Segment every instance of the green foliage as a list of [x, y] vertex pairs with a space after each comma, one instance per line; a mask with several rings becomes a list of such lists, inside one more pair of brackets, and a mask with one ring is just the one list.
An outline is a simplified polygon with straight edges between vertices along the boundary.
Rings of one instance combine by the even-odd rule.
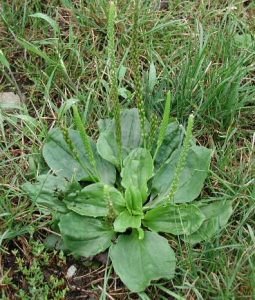
[[83, 123], [77, 108], [76, 105], [73, 105], [73, 108], [74, 122], [78, 130], [84, 146], [89, 158], [89, 161], [93, 168], [94, 174], [97, 174], [97, 168], [96, 163], [93, 152], [88, 135], [87, 134]]
[[37, 181], [34, 185], [28, 182], [23, 185], [23, 189], [29, 194], [32, 201], [36, 203], [42, 207], [47, 207], [55, 211], [64, 213], [67, 211], [64, 203], [59, 199], [58, 194], [65, 191], [67, 187], [68, 183], [63, 177], [57, 177], [50, 174], [45, 174], [37, 177]]
[[[151, 119], [151, 125], [148, 141], [148, 145], [151, 150], [152, 145], [153, 145], [155, 140], [158, 127], [158, 118], [156, 114], [154, 113], [153, 112]], [[155, 153], [154, 156], [155, 158]]]
[[[158, 147], [158, 155], [163, 151], [164, 155], [160, 156], [156, 155], [154, 161], [149, 150], [141, 147], [142, 135], [139, 113], [135, 108], [121, 112], [123, 162], [119, 163], [115, 127], [115, 120], [99, 120], [100, 132], [96, 148], [93, 141], [89, 140], [101, 179], [98, 183], [86, 171], [87, 167], [94, 176], [94, 170], [89, 162], [89, 147], [83, 147], [82, 135], [79, 131], [69, 130], [69, 135], [79, 155], [79, 161], [76, 160], [62, 135], [62, 131], [57, 128], [50, 132], [43, 148], [43, 157], [54, 174], [40, 175], [36, 184], [26, 183], [23, 188], [43, 212], [47, 214], [47, 209], [52, 213], [57, 223], [64, 247], [73, 254], [86, 257], [95, 255], [110, 247], [110, 257], [115, 271], [131, 291], [136, 292], [144, 291], [151, 281], [162, 278], [170, 279], [174, 276], [175, 264], [175, 254], [165, 238], [161, 237], [158, 233], [168, 233], [179, 236], [192, 244], [197, 243], [210, 238], [224, 226], [232, 213], [231, 202], [216, 201], [212, 203], [206, 203], [202, 200], [190, 203], [198, 197], [201, 192], [209, 168], [211, 156], [211, 150], [194, 144], [190, 147], [192, 132], [193, 118], [189, 118], [187, 133], [182, 147], [182, 131], [177, 123], [168, 123], [164, 120], [164, 132], [161, 131], [161, 141], [152, 147], [152, 153]], [[121, 169], [116, 179], [114, 166]], [[85, 164], [86, 168], [81, 167], [80, 160]], [[173, 194], [170, 202], [169, 199], [171, 193]]]
[[103, 220], [94, 218], [86, 217], [73, 212], [70, 212], [61, 216], [60, 215], [59, 227], [64, 244], [66, 248], [70, 250], [73, 254], [87, 257], [95, 255], [98, 253], [102, 252], [106, 249], [111, 245], [111, 241], [115, 235], [113, 228]]
[[196, 231], [200, 228], [204, 221], [205, 217], [201, 210], [197, 206], [192, 204], [188, 205], [184, 204], [177, 205], [167, 204], [150, 210], [146, 214], [143, 221], [144, 225], [148, 227], [152, 230], [158, 232], [165, 232], [170, 233], [176, 235], [189, 235]]
[[114, 228], [115, 232], [124, 232], [129, 228], [134, 228], [139, 229], [141, 226], [141, 217], [139, 214], [137, 215], [134, 214], [128, 210], [126, 210], [119, 214], [119, 215], [114, 222]]
[[[207, 175], [211, 160], [212, 150], [206, 148], [201, 146], [193, 145], [189, 150], [185, 166], [179, 176], [179, 184], [175, 193], [173, 201], [175, 203], [181, 203], [190, 202], [197, 198], [201, 192]], [[151, 187], [154, 198], [150, 205], [153, 207], [161, 203], [168, 197], [174, 179], [177, 166], [180, 157], [181, 149], [176, 149], [159, 169], [154, 176], [152, 180], [152, 185]]]
[[0, 63], [5, 67], [8, 69], [10, 68], [10, 65], [2, 50], [0, 50]]
[[[163, 115], [165, 91], [172, 90], [171, 114], [183, 123], [191, 111], [195, 112], [197, 130], [194, 135], [199, 138], [200, 144], [214, 149], [211, 177], [206, 181], [206, 189], [198, 199], [210, 198], [203, 204], [208, 204], [220, 197], [222, 205], [228, 199], [234, 199], [235, 212], [227, 229], [222, 232], [220, 227], [211, 239], [194, 249], [170, 234], [166, 234], [178, 257], [178, 274], [172, 282], [164, 281], [149, 289], [149, 298], [162, 299], [170, 298], [181, 299], [193, 298], [216, 299], [255, 299], [255, 263], [254, 256], [255, 198], [253, 158], [254, 144], [253, 135], [255, 102], [254, 65], [254, 1], [234, 1], [226, 8], [226, 1], [142, 1], [139, 17], [139, 48], [141, 71], [150, 75], [142, 81], [144, 99], [150, 123], [153, 115]], [[0, 113], [0, 174], [1, 254], [3, 264], [8, 263], [9, 254], [19, 236], [33, 232], [41, 227], [50, 227], [50, 217], [43, 218], [38, 214], [36, 205], [25, 197], [19, 187], [21, 182], [39, 174], [46, 174], [45, 165], [39, 151], [49, 130], [68, 105], [68, 97], [80, 98], [81, 115], [90, 119], [89, 127], [95, 129], [97, 120], [107, 115], [106, 101], [109, 97], [109, 87], [106, 82], [107, 69], [105, 65], [107, 58], [106, 23], [109, 1], [84, 1], [60, 0], [44, 1], [35, 0], [27, 1], [13, 0], [1, 2], [1, 22], [0, 46], [21, 89], [26, 95], [26, 109], [19, 112], [23, 119], [19, 118], [16, 113]], [[132, 97], [134, 73], [131, 69], [130, 38], [132, 23], [130, 19], [133, 10], [131, 1], [117, 1], [116, 44], [118, 48], [119, 90], [124, 106], [133, 105]], [[168, 124], [166, 136], [154, 163], [155, 173], [182, 142], [183, 131], [176, 122]], [[14, 83], [7, 68], [1, 66], [1, 92], [14, 90]], [[42, 12], [56, 21], [61, 31], [57, 38], [46, 20], [29, 16], [34, 13]], [[109, 287], [107, 296], [107, 278], [102, 299], [117, 296], [119, 285]], [[16, 295], [3, 283], [0, 290], [7, 290], [7, 300]], [[158, 11], [159, 3], [168, 2], [168, 10]], [[61, 63], [66, 67], [69, 78], [61, 73]], [[137, 297], [121, 291], [120, 298]], [[68, 111], [65, 117], [65, 124], [70, 124], [71, 116]], [[91, 278], [93, 295], [97, 286]], [[112, 278], [112, 268], [108, 268], [107, 273]], [[58, 198], [58, 189], [52, 199]], [[82, 190], [85, 183], [78, 184]], [[173, 132], [180, 131], [180, 136]], [[87, 273], [86, 267], [82, 273]], [[60, 271], [59, 276], [65, 275]]]
[[226, 225], [228, 220], [232, 214], [233, 213], [231, 201], [226, 201], [222, 200], [224, 201], [218, 201], [212, 202], [208, 204], [203, 204], [199, 207], [201, 212], [202, 212], [205, 217], [205, 221], [203, 223], [198, 229], [197, 231], [190, 235], [186, 237], [188, 239], [189, 243], [195, 244], [201, 241], [202, 240], [207, 240], [209, 239], [218, 232], [220, 231], [220, 229]]
[[33, 13], [35, 14], [31, 14], [30, 17], [37, 18], [41, 19], [45, 21], [51, 26], [54, 31], [55, 36], [60, 30], [57, 22], [53, 19], [47, 15], [42, 13]]
[[194, 122], [194, 118], [193, 115], [190, 115], [188, 121], [187, 132], [184, 140], [183, 147], [180, 154], [176, 168], [173, 180], [171, 184], [171, 185], [168, 197], [170, 202], [172, 202], [179, 186], [180, 176], [186, 164], [186, 162], [188, 154], [190, 148], [190, 144], [192, 136], [192, 131]]
[[[74, 177], [76, 180], [95, 181], [96, 176], [95, 171], [91, 164], [89, 154], [84, 146], [83, 140], [78, 131], [69, 129], [68, 132], [71, 140], [78, 154], [73, 153], [64, 138], [62, 132], [58, 127], [50, 131], [47, 137], [46, 142], [43, 148], [43, 156], [48, 165], [54, 173], [69, 180]], [[96, 144], [89, 137], [89, 140], [97, 166], [97, 170], [100, 176], [102, 182], [111, 184], [115, 182], [115, 170], [113, 166], [98, 155], [96, 148]], [[77, 154], [79, 159], [77, 161]]]
[[130, 153], [126, 158], [123, 163], [123, 167], [121, 173], [122, 180], [121, 183], [123, 187], [127, 189], [131, 188], [135, 190], [140, 191], [143, 202], [147, 200], [148, 194], [147, 181], [152, 177], [153, 173], [153, 163], [151, 155], [149, 151], [142, 148], [138, 148], [131, 151]]
[[124, 210], [126, 206], [125, 201], [121, 193], [116, 189], [112, 186], [100, 183], [94, 183], [96, 184], [91, 184], [79, 191], [74, 195], [68, 195], [66, 199], [65, 203], [68, 209], [76, 212], [81, 215], [93, 217], [103, 217], [112, 216], [110, 214], [114, 214], [113, 216], [116, 216]]
[[[122, 159], [125, 159], [131, 150], [135, 149], [142, 145], [141, 128], [139, 117], [138, 110], [134, 108], [135, 109], [123, 110], [121, 114], [122, 146]], [[113, 164], [120, 169], [120, 163], [118, 159], [118, 144], [116, 134], [116, 124], [115, 120], [111, 119], [101, 120], [98, 122], [100, 133], [97, 143], [97, 150], [101, 157]]]
[[167, 125], [166, 131], [164, 137], [164, 138], [158, 151], [156, 157], [154, 154], [154, 160], [155, 168], [157, 169], [166, 162], [166, 161], [174, 151], [175, 150], [180, 147], [181, 144], [183, 139], [183, 131], [182, 127], [177, 123], [179, 122], [171, 122], [171, 123]]
[[[22, 282], [22, 286], [17, 286], [13, 282], [15, 278], [10, 278], [9, 284], [12, 284], [14, 289], [16, 289], [17, 292], [15, 296], [20, 299], [28, 300], [45, 299], [54, 299], [59, 300], [64, 299], [68, 290], [66, 283], [64, 279], [59, 279], [56, 275], [52, 274], [50, 276], [49, 272], [44, 272], [51, 267], [52, 257], [46, 252], [43, 244], [36, 242], [32, 240], [30, 244], [32, 253], [31, 254], [33, 258], [28, 262], [21, 255], [17, 250], [13, 250], [11, 254], [15, 256], [16, 267], [14, 276], [18, 278]], [[57, 256], [59, 266], [60, 265], [64, 265], [65, 263], [61, 254], [56, 255], [57, 253], [54, 254]]]
[[163, 278], [170, 279], [174, 277], [175, 263], [176, 263], [175, 254], [169, 245], [167, 240], [154, 232], [145, 231], [143, 239], [139, 239], [138, 233], [134, 231], [129, 235], [120, 235], [115, 243], [110, 248], [110, 257], [113, 263], [113, 267], [122, 280], [129, 288], [132, 292], [140, 292], [145, 290], [152, 280], [156, 280], [163, 277]]

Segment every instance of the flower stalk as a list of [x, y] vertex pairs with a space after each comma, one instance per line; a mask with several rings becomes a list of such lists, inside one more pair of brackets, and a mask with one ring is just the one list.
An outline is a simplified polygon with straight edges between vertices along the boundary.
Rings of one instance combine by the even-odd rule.
[[146, 141], [147, 137], [146, 128], [146, 119], [145, 106], [143, 98], [142, 87], [142, 80], [140, 70], [139, 54], [138, 49], [139, 48], [138, 43], [138, 30], [139, 8], [139, 0], [135, 0], [135, 4], [133, 18], [133, 28], [132, 32], [131, 49], [132, 63], [134, 71], [134, 76], [135, 94], [139, 116], [141, 124], [143, 143], [144, 141], [144, 146], [146, 149]]
[[68, 146], [73, 156], [80, 164], [85, 171], [87, 173], [88, 173], [92, 180], [96, 181], [98, 180], [88, 167], [85, 164], [82, 159], [81, 159], [76, 147], [71, 138], [68, 129], [65, 127], [67, 126], [62, 126], [61, 129], [64, 139]]
[[115, 124], [115, 132], [118, 148], [118, 156], [120, 167], [122, 163], [122, 138], [121, 125], [120, 106], [118, 92], [118, 86], [116, 70], [116, 58], [115, 54], [116, 50], [115, 41], [115, 28], [116, 8], [114, 2], [110, 1], [109, 9], [108, 22], [107, 34], [108, 38], [108, 54], [109, 68], [110, 90], [110, 98], [112, 99], [113, 105]]
[[192, 136], [192, 132], [194, 123], [194, 117], [192, 113], [189, 117], [188, 122], [186, 134], [183, 145], [178, 162], [176, 168], [173, 180], [171, 185], [169, 194], [168, 195], [168, 200], [169, 202], [173, 202], [173, 200], [178, 188], [180, 179], [180, 176], [186, 164], [188, 153], [190, 148], [190, 144]]
[[165, 137], [166, 132], [169, 121], [170, 116], [171, 100], [171, 93], [172, 92], [168, 91], [166, 99], [165, 106], [164, 110], [163, 117], [160, 128], [159, 135], [157, 142], [157, 146], [154, 155], [153, 159], [154, 161], [160, 148], [162, 144]]
[[74, 121], [75, 125], [78, 130], [80, 135], [87, 154], [89, 159], [90, 163], [92, 166], [94, 173], [98, 178], [98, 173], [97, 169], [96, 162], [92, 148], [90, 141], [90, 139], [86, 132], [85, 128], [85, 124], [83, 124], [82, 120], [79, 113], [78, 109], [76, 105], [75, 105], [71, 108], [73, 108], [73, 113]]

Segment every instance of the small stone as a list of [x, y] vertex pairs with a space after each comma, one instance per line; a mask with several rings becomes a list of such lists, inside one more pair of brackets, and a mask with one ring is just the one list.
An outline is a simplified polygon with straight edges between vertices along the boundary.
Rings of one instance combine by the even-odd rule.
[[0, 94], [0, 108], [4, 110], [11, 110], [20, 108], [20, 97], [16, 94], [12, 92], [3, 92], [1, 93]]
[[77, 268], [73, 265], [71, 265], [68, 269], [67, 271], [66, 278], [69, 279], [73, 277], [76, 273], [77, 272]]

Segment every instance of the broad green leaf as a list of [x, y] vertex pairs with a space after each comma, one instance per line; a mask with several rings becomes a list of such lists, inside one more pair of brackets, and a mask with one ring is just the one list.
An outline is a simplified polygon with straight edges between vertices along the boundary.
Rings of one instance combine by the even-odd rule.
[[[189, 151], [187, 159], [186, 164], [180, 176], [179, 186], [175, 195], [174, 199], [174, 203], [181, 203], [190, 202], [199, 196], [204, 184], [208, 171], [210, 165], [212, 150], [199, 146], [192, 146]], [[180, 154], [180, 150], [176, 149], [169, 159], [158, 171], [155, 175], [152, 182], [152, 195], [158, 195], [156, 199], [151, 203], [151, 207], [154, 207], [164, 201], [170, 190], [171, 184], [174, 177], [175, 170], [178, 160]]]
[[155, 158], [155, 167], [158, 169], [170, 156], [173, 152], [175, 150], [181, 145], [183, 134], [182, 135], [182, 130], [180, 126], [177, 122], [171, 122], [167, 127], [165, 137], [159, 150]]
[[[121, 114], [121, 120], [122, 142], [122, 153], [124, 158], [134, 149], [138, 148], [142, 141], [140, 123], [139, 115], [137, 109], [125, 109]], [[100, 120], [99, 122], [100, 134], [97, 142], [97, 146], [98, 152], [101, 156], [101, 157], [119, 167], [118, 156], [118, 145], [116, 140], [115, 129], [115, 120]]]
[[30, 198], [37, 204], [42, 208], [49, 208], [57, 211], [63, 213], [67, 211], [65, 204], [60, 200], [58, 198], [58, 194], [65, 191], [67, 187], [68, 183], [63, 177], [57, 177], [50, 174], [45, 175], [41, 175], [37, 177], [37, 182], [32, 184], [28, 182], [22, 185], [22, 189], [29, 194]]
[[[115, 130], [113, 126], [113, 122], [102, 122], [103, 123], [98, 126], [102, 128], [102, 127], [107, 126], [100, 134], [97, 143], [97, 149], [100, 156], [111, 163], [116, 166], [119, 166], [118, 151], [118, 146], [115, 135]], [[108, 124], [108, 125], [105, 124], [109, 123]]]
[[106, 130], [107, 130], [107, 128], [111, 127], [113, 120], [111, 119], [100, 119], [97, 124], [98, 124], [99, 129], [100, 133], [100, 134]]
[[93, 142], [92, 146], [97, 167], [100, 177], [100, 181], [106, 184], [113, 185], [114, 185], [116, 178], [116, 171], [114, 165], [109, 162], [108, 161], [103, 159], [98, 153], [96, 148], [96, 144], [94, 143]]
[[111, 245], [111, 241], [115, 236], [115, 234], [112, 227], [105, 222], [98, 219], [87, 217], [81, 216], [75, 213], [71, 212], [62, 216], [61, 216], [59, 224], [60, 231], [63, 238], [64, 247], [71, 251], [73, 254], [86, 257], [95, 255], [107, 249]]
[[148, 180], [152, 177], [153, 173], [153, 161], [149, 151], [143, 148], [139, 148], [131, 151], [129, 155], [126, 158], [123, 163], [123, 167], [121, 173], [122, 180], [121, 185], [127, 189], [131, 187], [140, 191], [142, 198], [143, 203], [147, 199], [148, 193], [148, 189], [147, 184]]
[[143, 222], [144, 225], [148, 227], [152, 230], [158, 232], [163, 232], [170, 233], [176, 235], [189, 235], [198, 230], [202, 224], [205, 219], [205, 216], [197, 206], [190, 204], [183, 204], [177, 205], [169, 204], [167, 205], [158, 207], [151, 210], [146, 213]]
[[126, 286], [133, 292], [140, 292], [145, 290], [150, 284], [151, 280], [157, 280], [161, 278], [171, 279], [174, 275], [176, 261], [174, 252], [169, 245], [167, 240], [156, 233], [145, 231], [144, 234], [144, 239], [139, 239], [137, 231], [135, 230], [129, 235], [120, 235], [117, 240], [117, 242], [110, 247], [110, 256], [115, 271]]
[[68, 209], [73, 211], [80, 215], [95, 217], [106, 216], [112, 214], [116, 215], [125, 209], [126, 204], [124, 199], [122, 195], [118, 190], [111, 186], [100, 183], [95, 183], [88, 186], [81, 190], [75, 198], [69, 199], [67, 198], [65, 202]]
[[[48, 165], [56, 174], [60, 175], [69, 179], [73, 177], [73, 176], [77, 178], [77, 180], [82, 180], [80, 179], [89, 180], [90, 177], [80, 164], [75, 158], [66, 142], [63, 137], [61, 130], [57, 128], [52, 130], [49, 134], [43, 148], [43, 155], [45, 160]], [[74, 144], [74, 140], [79, 141], [79, 146], [77, 150], [80, 156], [80, 151], [84, 148], [78, 133], [70, 129], [69, 133], [72, 138]], [[83, 160], [84, 164], [88, 165], [88, 158], [86, 153], [82, 153], [81, 160]]]
[[124, 232], [129, 228], [140, 228], [141, 226], [141, 216], [129, 214], [131, 213], [127, 210], [126, 210], [122, 212], [121, 212], [119, 216], [116, 219], [114, 223], [114, 228], [115, 232]]
[[[45, 160], [48, 165], [53, 171], [59, 175], [70, 179], [74, 177], [78, 180], [84, 180], [91, 181], [92, 179], [89, 173], [93, 175], [93, 168], [89, 162], [89, 158], [86, 152], [82, 141], [80, 136], [78, 132], [74, 130], [69, 130], [69, 134], [81, 161], [82, 161], [83, 165], [78, 161], [76, 159], [66, 142], [60, 129], [56, 128], [51, 131], [48, 136], [45, 144], [43, 148], [43, 155]], [[115, 169], [113, 165], [106, 161], [101, 158], [96, 151], [95, 143], [91, 140], [91, 144], [94, 154], [98, 170], [99, 173], [103, 182], [109, 184], [113, 184], [115, 181]], [[83, 168], [85, 164], [86, 168]]]
[[143, 215], [142, 209], [143, 205], [143, 201], [141, 193], [139, 189], [135, 187], [130, 186], [126, 189], [125, 194], [125, 200], [128, 211], [133, 215]]
[[205, 220], [201, 226], [197, 231], [186, 238], [187, 241], [193, 244], [201, 242], [201, 241], [210, 239], [226, 225], [233, 211], [232, 208], [232, 203], [231, 201], [227, 201], [221, 200], [223, 201], [216, 201], [209, 204], [203, 204], [200, 208], [200, 209], [205, 216]]

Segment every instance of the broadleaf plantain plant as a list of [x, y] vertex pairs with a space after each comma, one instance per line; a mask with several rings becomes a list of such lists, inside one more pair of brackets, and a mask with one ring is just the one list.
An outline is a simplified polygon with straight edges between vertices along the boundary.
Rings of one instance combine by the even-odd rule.
[[[144, 140], [149, 137], [151, 128], [144, 114], [136, 108], [120, 110], [115, 110], [113, 119], [99, 119], [99, 136], [96, 142], [88, 136], [77, 108], [73, 106], [74, 123], [78, 130], [57, 128], [50, 131], [42, 149], [43, 157], [51, 172], [38, 176], [36, 183], [24, 183], [23, 188], [44, 213], [51, 213], [58, 226], [64, 248], [75, 255], [89, 257], [109, 249], [109, 255], [115, 271], [126, 286], [133, 292], [143, 292], [151, 281], [163, 278], [170, 279], [174, 277], [176, 262], [175, 255], [166, 238], [160, 233], [167, 233], [180, 237], [187, 242], [193, 244], [209, 239], [223, 227], [225, 226], [232, 212], [231, 202], [223, 200], [196, 200], [200, 194], [209, 169], [212, 151], [204, 147], [196, 145], [192, 137], [193, 115], [189, 117], [187, 132], [176, 122], [169, 122], [171, 96], [168, 92], [163, 120], [158, 132], [158, 140], [148, 149]], [[111, 1], [109, 15], [113, 22], [115, 7]], [[114, 102], [118, 105], [118, 96], [114, 94]], [[116, 93], [117, 89], [114, 85], [111, 93]], [[110, 23], [107, 30], [114, 30]], [[111, 40], [110, 46], [114, 49], [114, 44]], [[116, 86], [116, 81], [111, 82]]]

